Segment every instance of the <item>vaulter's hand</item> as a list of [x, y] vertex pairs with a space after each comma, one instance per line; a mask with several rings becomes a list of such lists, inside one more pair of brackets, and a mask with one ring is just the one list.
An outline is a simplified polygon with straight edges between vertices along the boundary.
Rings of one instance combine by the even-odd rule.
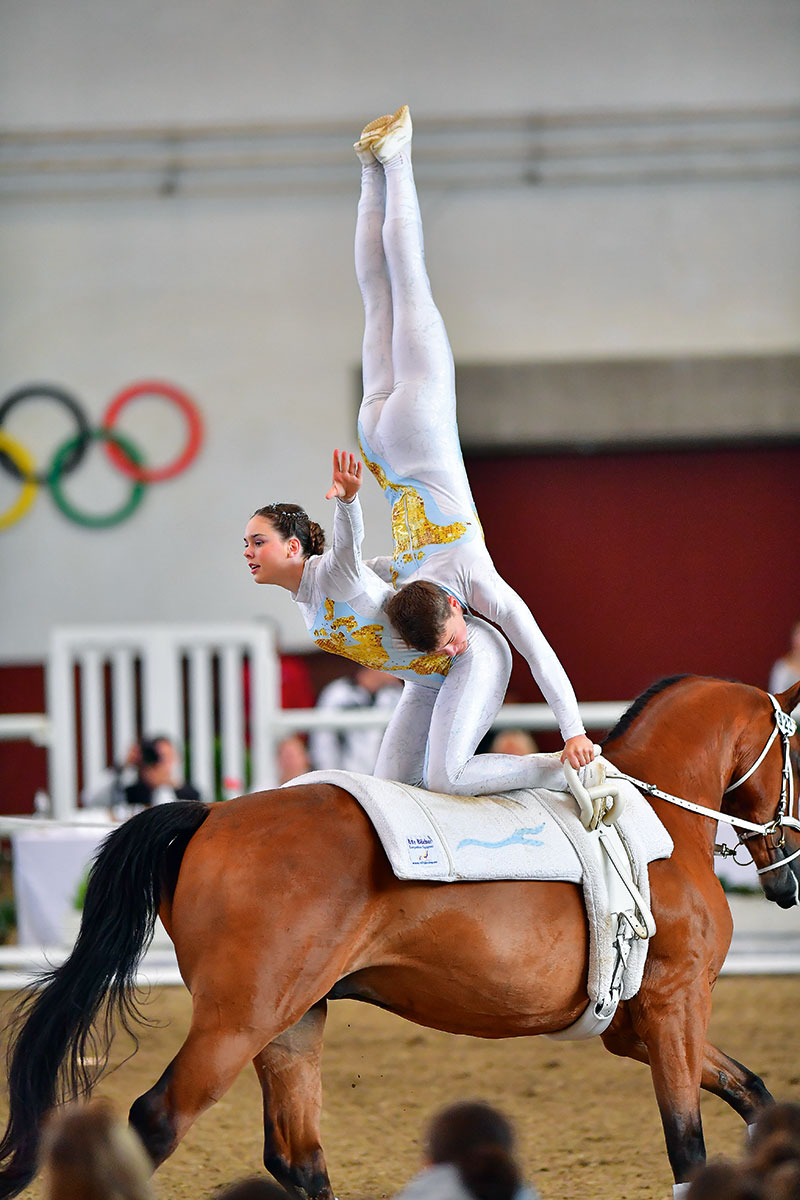
[[582, 734], [567, 739], [561, 758], [561, 763], [568, 762], [575, 769], [587, 765], [593, 761], [595, 756], [593, 744], [586, 735]]
[[336, 449], [333, 453], [333, 478], [332, 485], [326, 494], [326, 499], [338, 498], [348, 503], [354, 499], [360, 488], [362, 480], [362, 464], [354, 454]]

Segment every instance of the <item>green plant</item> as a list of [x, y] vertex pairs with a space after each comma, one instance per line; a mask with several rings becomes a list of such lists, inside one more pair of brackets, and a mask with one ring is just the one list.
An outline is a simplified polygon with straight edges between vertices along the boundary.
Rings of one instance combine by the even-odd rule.
[[16, 914], [15, 901], [11, 897], [0, 900], [0, 943], [8, 942], [9, 936], [16, 927]]
[[87, 868], [78, 885], [73, 900], [73, 907], [77, 912], [82, 912], [85, 900], [86, 893], [90, 868]]

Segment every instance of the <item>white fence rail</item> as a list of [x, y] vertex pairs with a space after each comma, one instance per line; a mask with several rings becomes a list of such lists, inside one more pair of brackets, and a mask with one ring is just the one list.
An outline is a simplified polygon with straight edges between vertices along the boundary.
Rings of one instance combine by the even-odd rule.
[[138, 737], [164, 734], [189, 750], [192, 781], [206, 798], [244, 791], [248, 783], [254, 788], [268, 787], [276, 780], [270, 735], [270, 713], [278, 708], [280, 674], [273, 633], [267, 625], [253, 623], [248, 625], [155, 625], [66, 627], [53, 631], [46, 673], [46, 691], [50, 732], [48, 749], [49, 783], [53, 816], [66, 819], [77, 808], [79, 775], [85, 788], [93, 789], [110, 763], [123, 763], [128, 750]]
[[[28, 739], [47, 747], [51, 816], [68, 821], [78, 808], [79, 786], [92, 790], [110, 764], [123, 762], [130, 746], [141, 736], [166, 735], [187, 748], [191, 780], [204, 798], [218, 798], [277, 785], [276, 747], [288, 734], [325, 729], [345, 730], [385, 728], [392, 713], [388, 709], [352, 710], [281, 709], [280, 704], [280, 663], [273, 629], [265, 621], [246, 624], [156, 624], [57, 627], [52, 633], [46, 669], [47, 714], [23, 713], [0, 716], [0, 739]], [[522, 728], [535, 732], [557, 729], [556, 719], [546, 704], [506, 705], [496, 716], [493, 729]], [[579, 709], [589, 731], [609, 729], [627, 707], [624, 701], [582, 704]]]

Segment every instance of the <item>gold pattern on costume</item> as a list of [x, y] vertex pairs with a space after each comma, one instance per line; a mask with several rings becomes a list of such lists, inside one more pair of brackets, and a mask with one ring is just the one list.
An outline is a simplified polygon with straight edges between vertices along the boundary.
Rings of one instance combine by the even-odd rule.
[[471, 519], [467, 523], [455, 522], [449, 525], [438, 525], [430, 521], [425, 510], [424, 500], [412, 486], [392, 483], [380, 465], [370, 460], [361, 444], [362, 457], [384, 492], [391, 490], [401, 494], [393, 503], [391, 513], [391, 525], [395, 548], [395, 557], [406, 563], [412, 562], [416, 557], [419, 561], [424, 557], [423, 553], [412, 554], [415, 549], [456, 542], [465, 534], [469, 526], [474, 524], [481, 539], [485, 540], [478, 514], [471, 510]]
[[453, 659], [445, 653], [424, 655], [412, 661], [409, 665], [409, 669], [420, 675], [427, 675], [438, 674], [447, 675]]
[[[314, 642], [323, 650], [347, 658], [360, 664], [378, 669], [386, 669], [390, 657], [381, 643], [382, 626], [377, 624], [358, 627], [354, 617], [336, 619], [331, 626], [330, 635], [325, 628], [314, 630]], [[353, 643], [347, 642], [347, 632], [352, 637]]]
[[403, 561], [410, 562], [415, 559], [417, 548], [456, 542], [466, 533], [468, 526], [460, 521], [447, 525], [436, 525], [428, 519], [423, 499], [413, 488], [403, 485], [400, 489], [401, 495], [392, 506], [391, 524], [397, 557], [402, 556]]
[[359, 626], [356, 616], [350, 615], [334, 618], [334, 602], [326, 597], [324, 607], [326, 624], [314, 630], [313, 635], [316, 645], [323, 650], [346, 658], [359, 664], [381, 670], [411, 671], [420, 676], [448, 673], [452, 661], [449, 656], [442, 654], [432, 654], [422, 655], [406, 664], [389, 662], [390, 656], [382, 644], [383, 626], [377, 623]]
[[382, 490], [385, 491], [391, 486], [382, 468], [377, 463], [370, 460], [364, 450], [363, 443], [360, 442], [361, 455], [368, 468], [373, 474]]
[[395, 549], [394, 557], [406, 563], [422, 558], [422, 554], [413, 552], [428, 546], [446, 544], [458, 541], [467, 531], [468, 525], [458, 521], [448, 525], [437, 525], [428, 519], [423, 499], [415, 489], [408, 485], [392, 484], [381, 467], [364, 456], [367, 465], [384, 491], [390, 490], [401, 493], [391, 509], [391, 526]]

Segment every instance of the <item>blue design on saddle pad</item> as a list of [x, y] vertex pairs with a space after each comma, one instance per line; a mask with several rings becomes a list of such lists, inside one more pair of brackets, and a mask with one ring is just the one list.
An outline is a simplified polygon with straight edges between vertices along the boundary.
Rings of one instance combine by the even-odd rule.
[[[534, 828], [520, 828], [507, 838], [497, 842], [486, 842], [471, 838], [463, 839], [455, 849], [459, 850], [465, 846], [474, 845], [490, 849], [497, 849], [516, 844], [528, 846], [543, 846], [543, 842], [536, 839], [535, 835], [540, 834], [545, 827], [545, 822]], [[525, 835], [531, 835], [530, 839]]]

